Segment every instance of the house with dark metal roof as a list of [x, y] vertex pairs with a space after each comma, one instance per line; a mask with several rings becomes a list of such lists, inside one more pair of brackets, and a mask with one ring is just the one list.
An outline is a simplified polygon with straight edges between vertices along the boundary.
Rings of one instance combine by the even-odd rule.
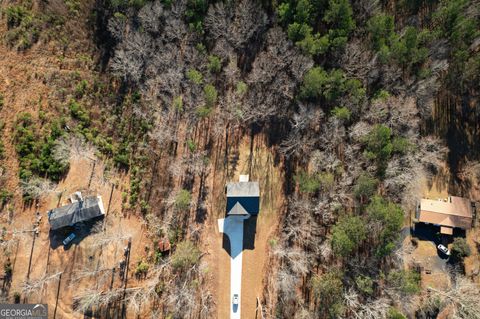
[[70, 226], [71, 227], [78, 223], [90, 220], [99, 217], [104, 216], [105, 214], [103, 203], [101, 196], [92, 196], [76, 201], [75, 201], [70, 204], [57, 208], [53, 209], [48, 212], [48, 219], [50, 224], [51, 230], [56, 230], [61, 228]]
[[259, 186], [258, 182], [250, 182], [248, 175], [241, 175], [239, 182], [232, 183], [228, 183], [226, 188], [227, 196], [227, 215], [251, 215], [256, 216], [259, 212], [259, 199], [260, 195], [259, 190]]

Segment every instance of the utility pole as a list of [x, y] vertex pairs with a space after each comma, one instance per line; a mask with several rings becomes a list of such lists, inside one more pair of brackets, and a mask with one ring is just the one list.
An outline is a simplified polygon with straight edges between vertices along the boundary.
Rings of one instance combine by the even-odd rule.
[[60, 274], [59, 277], [57, 289], [56, 300], [53, 316], [53, 319], [56, 319], [56, 315], [58, 303], [60, 288], [61, 284], [62, 274]]
[[96, 160], [92, 159], [93, 163], [92, 170], [90, 175], [88, 184], [87, 189], [87, 193], [89, 193], [91, 184], [91, 182], [93, 178], [95, 171], [96, 164]]
[[27, 273], [27, 281], [28, 281], [30, 273], [31, 268], [32, 258], [34, 248], [36, 237], [36, 232], [35, 230], [31, 233], [33, 233], [33, 239], [31, 249], [29, 260], [29, 263]]

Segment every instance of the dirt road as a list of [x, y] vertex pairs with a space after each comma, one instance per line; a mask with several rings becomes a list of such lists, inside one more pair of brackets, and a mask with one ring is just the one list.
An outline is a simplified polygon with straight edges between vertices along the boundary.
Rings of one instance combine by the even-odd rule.
[[[234, 169], [234, 174], [223, 182], [237, 181], [240, 174], [250, 174], [250, 181], [258, 181], [260, 186], [260, 212], [258, 218], [247, 226], [245, 231], [251, 233], [252, 242], [242, 250], [242, 260], [241, 299], [240, 297], [241, 318], [255, 318], [257, 303], [257, 297], [261, 297], [263, 289], [263, 281], [268, 271], [268, 260], [269, 240], [274, 236], [278, 219], [278, 213], [283, 205], [282, 186], [283, 178], [280, 167], [275, 163], [273, 153], [265, 146], [262, 136], [257, 136], [251, 147], [249, 137], [245, 137], [239, 144], [238, 152], [239, 156]], [[217, 211], [212, 214], [210, 234], [208, 241], [209, 263], [212, 269], [215, 297], [217, 301], [217, 319], [230, 319], [232, 304], [230, 280], [231, 280], [230, 267], [231, 259], [229, 254], [224, 248], [223, 234], [219, 232], [217, 219], [225, 217], [225, 206], [217, 205]], [[225, 194], [219, 192], [219, 198], [223, 198]]]

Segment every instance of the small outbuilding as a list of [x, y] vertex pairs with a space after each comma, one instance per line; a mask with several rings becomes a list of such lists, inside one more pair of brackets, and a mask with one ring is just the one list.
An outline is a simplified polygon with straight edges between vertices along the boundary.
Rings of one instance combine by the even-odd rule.
[[421, 200], [416, 209], [416, 218], [415, 222], [419, 222], [427, 224], [432, 224], [440, 227], [440, 233], [449, 235], [453, 235], [453, 229], [456, 228], [467, 230], [471, 228], [473, 223], [474, 207], [473, 203], [469, 199], [455, 196], [448, 196], [446, 200], [438, 199], [440, 200], [422, 199]]
[[163, 255], [169, 254], [169, 253], [171, 249], [171, 244], [168, 238], [162, 238], [158, 243], [158, 251]]
[[228, 183], [226, 187], [227, 197], [227, 215], [247, 215], [249, 214], [254, 216], [258, 215], [259, 211], [259, 201], [260, 195], [258, 182], [249, 182], [249, 175], [240, 175], [240, 179], [239, 182], [232, 183]]
[[92, 196], [75, 201], [70, 204], [57, 208], [53, 209], [48, 212], [48, 218], [51, 230], [57, 230], [66, 227], [71, 227], [78, 223], [94, 219], [105, 215], [103, 203], [101, 196]]

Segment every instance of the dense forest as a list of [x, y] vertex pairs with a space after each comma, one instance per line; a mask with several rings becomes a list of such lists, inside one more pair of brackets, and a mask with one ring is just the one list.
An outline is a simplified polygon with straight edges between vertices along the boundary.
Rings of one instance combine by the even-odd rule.
[[[480, 178], [479, 152], [480, 94], [480, 2], [473, 0], [223, 0], [101, 0], [84, 2], [76, 0], [0, 1], [4, 48], [21, 55], [50, 44], [61, 62], [73, 51], [83, 52], [77, 63], [91, 65], [90, 71], [64, 75], [36, 75], [54, 89], [47, 106], [34, 113], [28, 110], [15, 110], [9, 130], [0, 141], [0, 162], [6, 164], [5, 143], [14, 147], [17, 166], [2, 165], [0, 171], [0, 209], [8, 215], [17, 195], [25, 207], [35, 205], [45, 192], [67, 175], [73, 148], [105, 160], [108, 172], [118, 171], [129, 176], [128, 189], [122, 193], [122, 210], [141, 217], [153, 242], [168, 236], [174, 252], [165, 258], [159, 251], [136, 266], [135, 275], [151, 278], [140, 290], [107, 293], [93, 290], [74, 296], [76, 311], [85, 313], [95, 307], [108, 311], [113, 303], [128, 298], [133, 309], [143, 302], [152, 308], [152, 318], [212, 318], [218, 315], [206, 272], [200, 267], [207, 223], [218, 195], [211, 195], [205, 182], [219, 171], [225, 172], [224, 180], [233, 178], [230, 167], [236, 143], [242, 137], [263, 137], [283, 175], [281, 190], [285, 199], [267, 254], [268, 271], [263, 272], [260, 318], [355, 318], [364, 319], [437, 318], [438, 314], [450, 310], [453, 318], [480, 318], [480, 290], [477, 278], [467, 278], [461, 262], [470, 248], [460, 241], [454, 247], [459, 256], [448, 271], [453, 283], [447, 290], [427, 289], [421, 282], [421, 270], [405, 264], [404, 234], [422, 192], [422, 182], [449, 168], [448, 192], [465, 197]], [[90, 44], [82, 42], [75, 32], [81, 16]], [[6, 91], [0, 93], [0, 114], [10, 113]], [[19, 180], [20, 196], [11, 186], [11, 178]], [[0, 130], [7, 131], [1, 118]]]

